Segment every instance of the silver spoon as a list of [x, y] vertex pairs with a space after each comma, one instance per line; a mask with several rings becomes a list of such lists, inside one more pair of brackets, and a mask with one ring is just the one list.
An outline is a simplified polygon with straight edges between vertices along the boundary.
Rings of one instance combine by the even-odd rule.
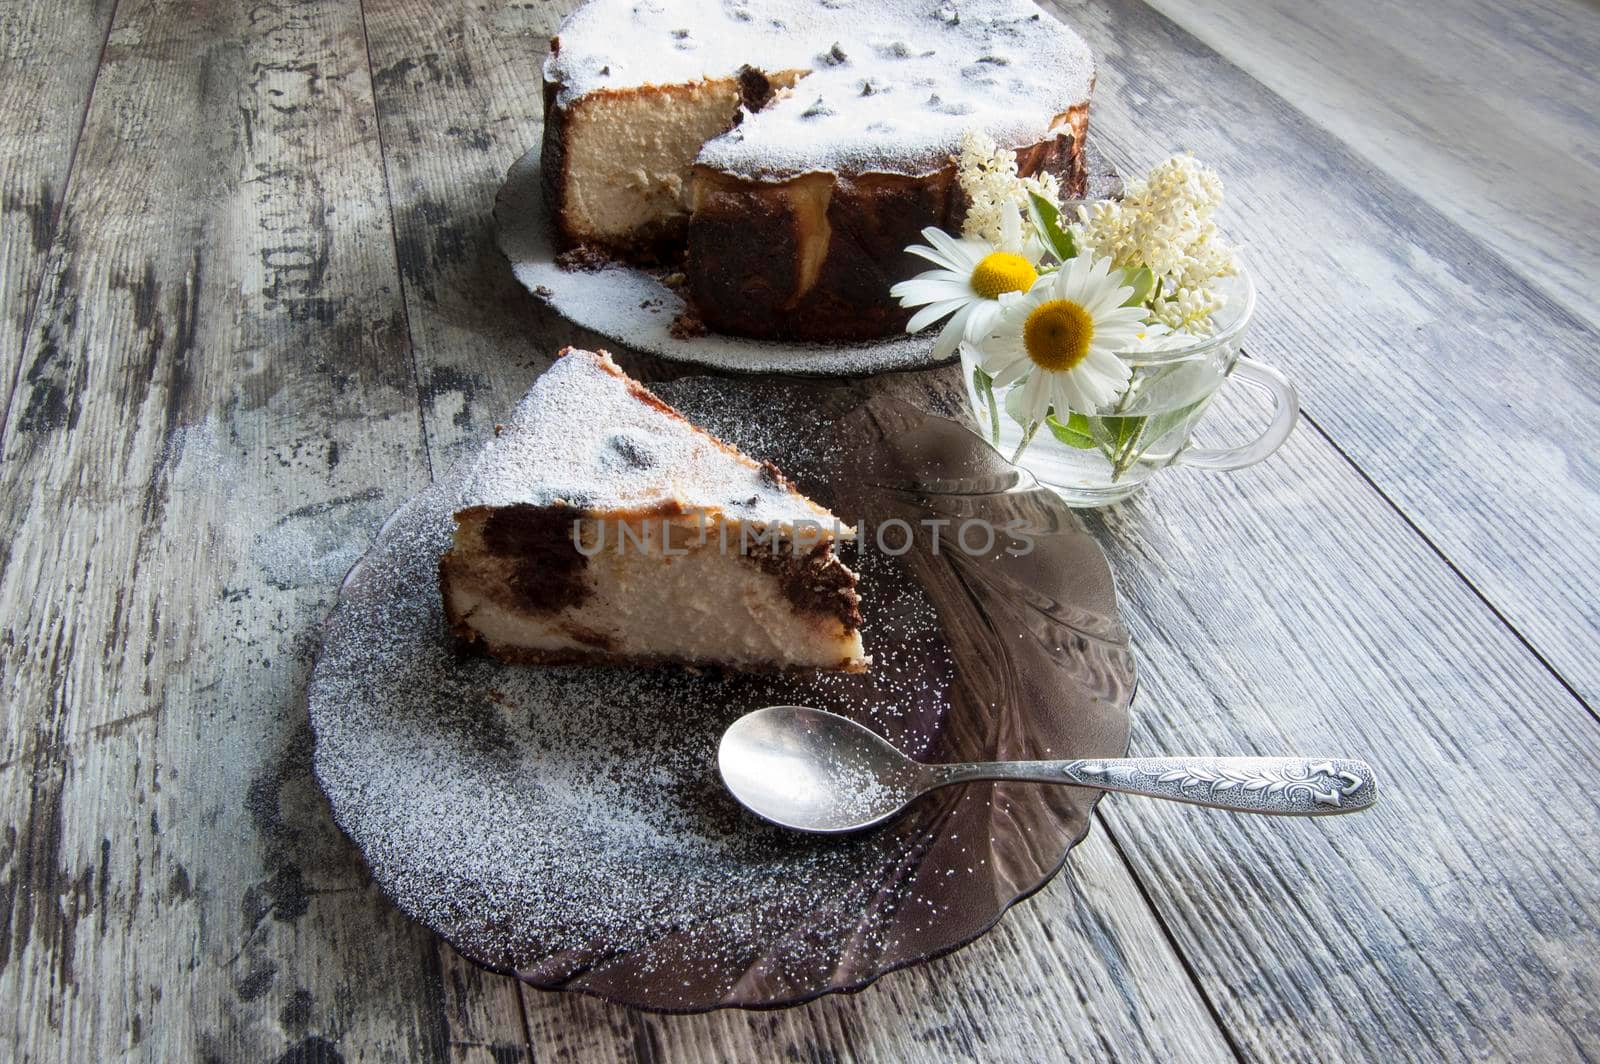
[[855, 831], [886, 821], [926, 792], [951, 784], [981, 780], [1014, 780], [1082, 786], [1167, 799], [1240, 812], [1318, 816], [1355, 812], [1370, 807], [1377, 797], [1374, 771], [1363, 761], [1334, 758], [1258, 757], [1157, 757], [948, 764], [926, 764], [912, 760], [870, 730], [842, 716], [807, 707], [771, 706], [744, 715], [726, 730], [719, 746], [719, 769], [727, 787], [741, 804], [768, 821], [797, 830], [829, 834]]

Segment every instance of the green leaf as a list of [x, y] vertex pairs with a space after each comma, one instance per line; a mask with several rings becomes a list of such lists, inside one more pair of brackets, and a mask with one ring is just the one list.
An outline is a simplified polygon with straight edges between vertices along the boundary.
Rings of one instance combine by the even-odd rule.
[[1122, 306], [1129, 307], [1142, 305], [1152, 292], [1155, 282], [1155, 275], [1147, 265], [1136, 270], [1124, 269], [1124, 284], [1133, 287], [1133, 293]]
[[1053, 411], [1046, 417], [1046, 425], [1057, 440], [1067, 446], [1085, 450], [1092, 449], [1096, 446], [1087, 417], [1080, 413], [1072, 412], [1065, 423], [1061, 422]]
[[1093, 424], [1097, 424], [1103, 431], [1108, 446], [1115, 452], [1120, 453], [1138, 438], [1147, 418], [1136, 416], [1108, 416], [1095, 417]]
[[1112, 481], [1117, 481], [1137, 460], [1137, 447], [1148, 419], [1142, 416], [1108, 415], [1094, 417], [1090, 421], [1096, 443], [1103, 447], [1112, 466]]
[[1047, 248], [1062, 262], [1075, 257], [1078, 253], [1075, 236], [1061, 224], [1059, 208], [1048, 199], [1031, 190], [1028, 194], [1028, 215], [1036, 230], [1044, 240]]

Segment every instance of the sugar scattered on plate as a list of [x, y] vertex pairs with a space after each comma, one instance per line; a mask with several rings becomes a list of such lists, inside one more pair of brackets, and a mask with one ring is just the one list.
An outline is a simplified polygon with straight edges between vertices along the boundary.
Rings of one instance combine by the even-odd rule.
[[[714, 754], [723, 728], [745, 711], [780, 702], [847, 711], [917, 756], [937, 733], [953, 669], [932, 605], [895, 559], [867, 552], [859, 557], [866, 638], [876, 666], [863, 675], [748, 675], [662, 670], [510, 667], [462, 653], [445, 630], [438, 599], [436, 560], [447, 544], [459, 474], [451, 474], [412, 501], [390, 521], [341, 594], [308, 695], [316, 740], [315, 769], [341, 826], [360, 846], [377, 883], [407, 911], [479, 961], [527, 971], [568, 953], [595, 961], [620, 957], [643, 972], [673, 955], [649, 949], [692, 929], [697, 952], [720, 957], [732, 970], [768, 955], [800, 970], [837, 963], [839, 950], [870, 948], [880, 924], [871, 914], [881, 877], [905, 860], [908, 841], [895, 829], [844, 839], [801, 836], [764, 825], [738, 808], [717, 777]], [[775, 428], [808, 423], [790, 407], [805, 399], [784, 389], [687, 381], [657, 389], [667, 401], [756, 458], [769, 458], [811, 490], [835, 457], [821, 434]]]

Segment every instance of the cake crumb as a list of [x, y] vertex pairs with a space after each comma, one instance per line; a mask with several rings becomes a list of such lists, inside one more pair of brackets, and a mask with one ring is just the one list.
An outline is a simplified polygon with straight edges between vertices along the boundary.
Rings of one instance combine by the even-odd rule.
[[614, 260], [601, 251], [587, 245], [578, 245], [556, 255], [556, 263], [562, 269], [572, 271], [597, 271], [614, 264]]
[[688, 339], [706, 336], [709, 332], [708, 328], [700, 317], [691, 310], [687, 309], [673, 321], [671, 328], [671, 335], [677, 339]]

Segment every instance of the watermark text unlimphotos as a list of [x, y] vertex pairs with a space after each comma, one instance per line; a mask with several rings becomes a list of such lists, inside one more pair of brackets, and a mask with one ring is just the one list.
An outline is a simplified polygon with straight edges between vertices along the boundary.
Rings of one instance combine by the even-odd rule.
[[951, 549], [976, 558], [1001, 551], [1016, 558], [1033, 552], [1038, 530], [1018, 517], [1002, 525], [980, 518], [920, 518], [916, 523], [896, 517], [873, 523], [862, 522], [853, 535], [838, 519], [826, 523], [805, 518], [781, 525], [714, 520], [703, 510], [689, 515], [638, 520], [579, 518], [572, 523], [572, 543], [586, 557], [634, 552], [677, 556], [714, 546], [720, 553], [748, 555], [808, 554], [822, 543], [854, 544], [858, 552], [872, 550], [891, 556], [906, 555], [921, 539], [934, 556]]

